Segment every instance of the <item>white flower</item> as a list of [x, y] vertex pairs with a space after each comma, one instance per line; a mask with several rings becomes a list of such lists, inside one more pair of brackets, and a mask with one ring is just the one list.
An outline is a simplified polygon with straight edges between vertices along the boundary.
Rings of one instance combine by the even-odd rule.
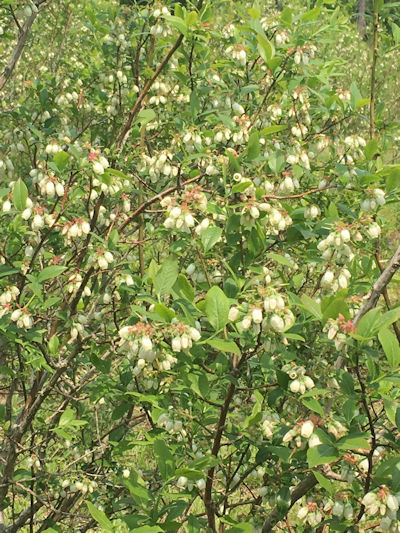
[[300, 388], [300, 383], [298, 379], [296, 379], [292, 381], [289, 386], [291, 392], [295, 393], [299, 392]]
[[310, 448], [318, 446], [322, 444], [322, 442], [320, 439], [317, 435], [313, 433], [309, 439], [308, 444], [308, 445]]
[[32, 222], [32, 230], [34, 231], [39, 230], [44, 227], [44, 222], [43, 218], [39, 215], [35, 215]]
[[104, 174], [104, 168], [102, 164], [98, 161], [95, 161], [93, 164], [93, 171], [97, 174], [101, 175]]
[[238, 318], [239, 314], [239, 310], [235, 307], [231, 307], [229, 311], [228, 318], [229, 320], [233, 322], [234, 321]]
[[172, 339], [172, 344], [171, 342], [172, 350], [175, 352], [180, 352], [182, 347], [181, 339], [180, 337], [176, 337]]
[[380, 226], [376, 223], [372, 223], [368, 228], [367, 231], [370, 237], [374, 239], [374, 238], [378, 238], [381, 232], [381, 230]]
[[146, 352], [151, 351], [153, 346], [150, 338], [146, 336], [143, 336], [141, 340], [141, 345], [144, 351]]
[[180, 488], [185, 488], [187, 486], [188, 480], [185, 476], [180, 476], [177, 481], [177, 486]]
[[201, 338], [201, 334], [197, 328], [191, 327], [189, 331], [190, 333], [191, 339], [196, 342], [197, 341]]
[[350, 241], [351, 237], [350, 233], [348, 229], [343, 229], [341, 232], [341, 238], [343, 242], [347, 242]]
[[250, 328], [251, 324], [251, 318], [249, 316], [245, 316], [247, 317], [244, 317], [241, 324], [243, 329], [246, 330]]
[[307, 438], [307, 439], [310, 438], [314, 430], [314, 425], [312, 421], [310, 420], [308, 420], [302, 424], [300, 433], [302, 437]]
[[55, 191], [57, 195], [57, 196], [61, 197], [64, 196], [64, 191], [65, 193], [64, 186], [60, 183], [58, 182], [55, 186]]
[[285, 328], [285, 324], [283, 319], [278, 315], [274, 314], [271, 318], [270, 320], [270, 324], [273, 329], [278, 332], [282, 332]]
[[338, 501], [335, 502], [332, 512], [333, 515], [338, 517], [341, 518], [343, 514], [344, 510], [344, 507], [342, 502], [338, 500]]
[[309, 511], [309, 507], [308, 506], [304, 506], [300, 508], [297, 514], [297, 518], [301, 520], [303, 520], [307, 515]]
[[386, 500], [386, 504], [388, 508], [392, 511], [397, 511], [399, 507], [399, 502], [398, 502], [396, 497], [391, 494], [388, 494]]
[[12, 321], [16, 322], [21, 316], [22, 312], [20, 309], [15, 309], [17, 310], [14, 310], [10, 317]]
[[125, 478], [129, 478], [130, 474], [130, 470], [128, 469], [124, 469], [122, 473], [123, 477]]
[[28, 220], [30, 217], [32, 213], [32, 210], [30, 208], [26, 208], [22, 213], [21, 216], [23, 220]]
[[257, 308], [252, 311], [252, 319], [254, 323], [258, 324], [262, 322], [263, 318], [262, 314], [262, 310], [258, 308]]
[[205, 488], [206, 483], [204, 479], [203, 478], [196, 481], [196, 486], [197, 486], [199, 490], [204, 490]]
[[185, 214], [185, 223], [187, 227], [193, 227], [195, 225], [195, 221], [192, 215], [191, 214], [187, 214], [186, 216]]
[[11, 202], [8, 200], [7, 200], [3, 203], [2, 210], [4, 212], [8, 212], [10, 211], [12, 206], [11, 207]]
[[304, 376], [304, 383], [307, 389], [312, 389], [315, 385], [313, 379], [308, 376]]
[[175, 219], [179, 217], [181, 213], [181, 209], [177, 206], [175, 206], [170, 212], [170, 218], [171, 216], [174, 220]]

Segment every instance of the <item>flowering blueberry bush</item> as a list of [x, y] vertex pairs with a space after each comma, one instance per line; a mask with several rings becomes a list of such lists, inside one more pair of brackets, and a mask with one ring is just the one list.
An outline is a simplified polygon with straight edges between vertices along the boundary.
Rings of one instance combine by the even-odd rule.
[[[400, 27], [387, 19], [384, 5], [375, 0], [373, 48], [359, 38], [345, 7], [328, 2], [291, 2], [280, 11], [272, 1], [256, 4], [212, 0], [184, 5], [167, 2], [69, 1], [6, 1], [0, 8], [0, 133], [0, 533], [19, 532], [261, 532], [400, 531], [400, 329], [400, 308], [393, 288], [400, 263], [398, 232], [388, 238], [388, 227], [400, 193], [399, 124], [386, 107], [397, 102], [380, 98], [379, 81], [400, 41]], [[358, 43], [367, 79], [357, 84], [357, 67], [333, 39], [345, 33]]]

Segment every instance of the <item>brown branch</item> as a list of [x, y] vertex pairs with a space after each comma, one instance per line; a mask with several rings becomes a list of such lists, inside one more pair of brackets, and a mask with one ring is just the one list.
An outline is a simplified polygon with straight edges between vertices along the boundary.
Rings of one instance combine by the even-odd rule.
[[29, 32], [37, 16], [38, 12], [32, 11], [31, 15], [27, 19], [23, 27], [21, 32], [16, 46], [3, 72], [0, 76], [0, 91], [2, 90], [9, 79], [21, 56], [27, 40]]
[[375, 105], [376, 93], [375, 89], [376, 75], [376, 67], [378, 51], [378, 25], [379, 19], [378, 4], [378, 0], [374, 0], [374, 6], [373, 29], [373, 52], [371, 68], [370, 91], [370, 138], [373, 139], [375, 135]]
[[148, 80], [140, 94], [139, 94], [135, 103], [122, 130], [118, 136], [116, 144], [119, 152], [122, 151], [125, 144], [135, 116], [140, 109], [143, 101], [150, 89], [154, 82], [157, 78], [172, 56], [182, 43], [184, 37], [181, 33], [180, 35], [175, 43], [170, 49], [157, 68], [152, 77]]
[[199, 180], [205, 175], [202, 172], [201, 174], [182, 183], [180, 187], [178, 185], [170, 187], [158, 194], [148, 200], [139, 206], [119, 227], [118, 230], [120, 232], [149, 206], [182, 187]]

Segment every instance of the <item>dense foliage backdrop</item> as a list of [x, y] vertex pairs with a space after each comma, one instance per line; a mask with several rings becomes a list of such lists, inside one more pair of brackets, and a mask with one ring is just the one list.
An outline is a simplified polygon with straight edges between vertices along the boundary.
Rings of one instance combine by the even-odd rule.
[[253, 4], [242, 1], [159, 2], [103, 0], [2, 0], [0, 8], [0, 474], [0, 532], [249, 532], [400, 532], [400, 330], [396, 324], [400, 317], [397, 270], [400, 265], [398, 198], [400, 193], [399, 132], [400, 2], [266, 1]]

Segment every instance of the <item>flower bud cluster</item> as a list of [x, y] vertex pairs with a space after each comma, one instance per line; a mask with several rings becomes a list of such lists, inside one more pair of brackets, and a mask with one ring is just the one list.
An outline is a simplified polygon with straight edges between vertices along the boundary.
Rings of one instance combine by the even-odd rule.
[[178, 167], [172, 165], [173, 153], [168, 150], [164, 150], [156, 155], [151, 156], [151, 157], [146, 154], [142, 154], [138, 170], [142, 174], [146, 174], [149, 176], [152, 183], [156, 183], [162, 177], [176, 177], [178, 174]]
[[194, 327], [190, 327], [180, 321], [175, 323], [171, 323], [171, 347], [173, 352], [178, 352], [185, 351], [189, 350], [192, 346], [192, 342], [200, 339], [201, 335], [200, 331]]
[[34, 321], [33, 318], [29, 312], [26, 308], [17, 308], [12, 312], [10, 317], [11, 321], [16, 322], [16, 324], [18, 328], [22, 328], [26, 330], [30, 329], [33, 325]]
[[306, 220], [313, 220], [319, 217], [321, 213], [320, 207], [316, 205], [306, 206], [304, 213], [304, 216]]
[[53, 175], [54, 176], [46, 176], [41, 179], [38, 182], [41, 194], [50, 198], [54, 198], [55, 196], [62, 197], [64, 196], [64, 185], [62, 181], [59, 181], [57, 177]]
[[[75, 294], [79, 289], [82, 283], [83, 279], [80, 273], [78, 272], [72, 274], [68, 279], [67, 292], [70, 294]], [[83, 295], [85, 296], [89, 296], [91, 295], [91, 291], [90, 287], [86, 285], [83, 291]]]
[[[337, 230], [330, 232], [327, 237], [319, 242], [317, 246], [318, 250], [322, 252], [322, 258], [326, 260], [331, 260], [335, 259], [335, 262], [341, 264], [347, 264], [354, 258], [354, 254], [351, 249], [348, 243], [351, 242], [352, 235], [349, 227], [338, 227]], [[353, 234], [353, 240], [360, 240], [360, 235], [358, 231]], [[333, 281], [329, 275], [327, 282], [329, 286]]]
[[107, 159], [103, 156], [101, 155], [100, 154], [99, 150], [96, 150], [89, 152], [88, 158], [91, 163], [92, 161], [92, 169], [95, 174], [100, 175], [104, 174], [105, 170], [105, 169], [109, 168], [109, 163]]
[[286, 30], [277, 30], [275, 34], [275, 42], [277, 46], [280, 46], [285, 44], [289, 42], [290, 40], [290, 36], [288, 31]]
[[298, 423], [284, 435], [283, 439], [283, 443], [291, 443], [294, 439], [295, 447], [303, 447], [304, 442], [302, 438], [309, 441], [313, 434], [315, 427], [313, 421], [309, 419]]
[[262, 425], [264, 433], [267, 439], [272, 439], [274, 434], [275, 428], [279, 423], [279, 416], [277, 413], [269, 412], [270, 413], [265, 413], [263, 416]]
[[310, 390], [316, 386], [312, 378], [306, 375], [306, 370], [303, 366], [298, 366], [294, 363], [290, 363], [282, 366], [282, 371], [287, 373], [291, 381], [289, 384], [289, 388], [293, 393], [297, 393], [304, 394], [306, 390]]
[[82, 218], [78, 218], [65, 224], [61, 232], [61, 234], [65, 237], [65, 241], [67, 245], [74, 241], [76, 239], [89, 234], [90, 232], [90, 225], [87, 221]]
[[166, 82], [161, 82], [156, 80], [152, 86], [150, 91], [154, 91], [157, 93], [150, 96], [149, 101], [149, 105], [167, 104], [169, 98], [175, 98], [179, 92], [179, 85], [175, 84], [173, 87]]
[[341, 499], [337, 499], [334, 504], [332, 511], [332, 515], [336, 517], [337, 519], [350, 520], [354, 517], [354, 510], [350, 502], [345, 502]]
[[381, 518], [380, 527], [382, 531], [400, 532], [400, 523], [397, 519], [397, 512], [399, 508], [400, 500], [400, 493], [395, 494], [391, 493], [387, 486], [382, 486], [377, 492], [373, 491], [368, 492], [363, 498], [362, 501], [365, 507], [365, 511], [366, 515], [371, 516], [379, 515]]
[[372, 190], [367, 190], [368, 198], [364, 199], [361, 203], [361, 207], [362, 211], [371, 212], [386, 204], [385, 196], [385, 192], [381, 189], [377, 188]]
[[95, 489], [98, 485], [96, 481], [91, 480], [87, 479], [74, 481], [68, 479], [64, 479], [60, 481], [62, 490], [60, 492], [60, 496], [64, 498], [69, 494], [73, 493], [72, 494], [80, 492], [84, 495], [89, 493], [93, 493]]
[[153, 10], [152, 16], [156, 19], [155, 24], [151, 26], [150, 30], [150, 34], [156, 37], [164, 37], [168, 36], [171, 32], [170, 28], [162, 21], [162, 17], [170, 16], [170, 10], [165, 6], [160, 6]]
[[56, 155], [58, 152], [62, 150], [62, 148], [61, 148], [56, 140], [52, 140], [45, 148], [45, 152], [48, 154]]
[[[161, 200], [161, 206], [166, 208], [166, 213], [167, 217], [164, 222], [164, 226], [169, 229], [173, 228], [187, 232], [196, 225], [195, 216], [195, 211], [205, 212], [207, 205], [207, 198], [201, 190], [201, 186], [187, 186], [181, 195], [176, 195], [172, 197], [168, 196]], [[205, 218], [196, 229], [196, 233], [200, 234], [209, 226], [209, 221]]]
[[282, 116], [282, 108], [280, 104], [279, 103], [276, 103], [269, 105], [267, 109], [267, 112], [269, 115], [270, 120], [273, 122], [279, 121]]
[[174, 408], [171, 404], [169, 407], [168, 413], [162, 413], [159, 417], [157, 421], [157, 426], [164, 428], [166, 432], [172, 435], [179, 435], [184, 438], [187, 434], [183, 427], [183, 421], [180, 419], [174, 416]]
[[247, 56], [246, 51], [244, 46], [238, 45], [234, 45], [236, 46], [230, 46], [226, 49], [225, 53], [229, 56], [230, 56], [235, 60], [242, 66], [245, 66], [247, 61]]
[[[277, 295], [266, 297], [263, 303], [263, 307], [260, 305], [254, 304], [241, 321], [241, 328], [244, 330], [249, 330], [253, 325], [253, 329], [256, 333], [260, 331], [260, 326], [264, 332], [265, 331], [272, 330], [278, 333], [281, 333], [290, 328], [294, 323], [295, 319], [291, 310], [286, 308], [283, 298], [277, 294]], [[235, 307], [230, 309], [230, 316], [232, 317], [236, 315]]]
[[297, 513], [297, 518], [302, 521], [302, 525], [307, 524], [313, 528], [320, 524], [323, 519], [323, 515], [314, 502], [308, 502], [299, 509]]
[[90, 258], [90, 262], [95, 263], [100, 270], [104, 270], [108, 269], [110, 263], [114, 262], [114, 257], [112, 253], [111, 252], [100, 249], [92, 256]]
[[309, 63], [309, 59], [315, 57], [315, 53], [317, 49], [316, 45], [311, 44], [307, 44], [302, 47], [300, 46], [297, 47], [294, 56], [294, 60], [295, 64], [300, 64], [301, 62], [305, 65]]

